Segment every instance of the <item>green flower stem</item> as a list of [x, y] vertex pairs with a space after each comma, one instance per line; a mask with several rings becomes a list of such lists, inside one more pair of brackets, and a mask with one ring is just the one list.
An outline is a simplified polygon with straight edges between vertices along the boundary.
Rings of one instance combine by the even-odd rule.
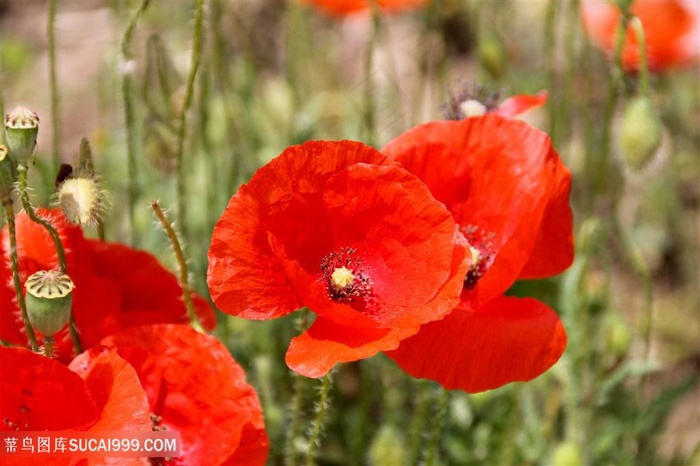
[[[81, 169], [88, 171], [90, 174], [94, 174], [94, 166], [91, 149], [87, 138], [82, 138], [80, 145], [79, 165]], [[97, 227], [98, 237], [101, 241], [105, 240], [104, 222], [101, 214], [97, 219]]]
[[371, 1], [371, 31], [364, 64], [364, 131], [366, 135], [364, 140], [368, 145], [373, 146], [376, 144], [376, 121], [375, 98], [375, 89], [373, 75], [373, 71], [374, 53], [378, 43], [380, 28], [380, 16], [378, 7], [375, 1]]
[[56, 62], [55, 30], [56, 4], [56, 0], [48, 0], [47, 25], [47, 35], [49, 58], [50, 99], [51, 106], [53, 163], [54, 171], [58, 169], [61, 160], [60, 153], [59, 106], [59, 94], [57, 81]]
[[59, 268], [62, 273], [67, 274], [65, 252], [59, 236], [57, 232], [50, 222], [37, 216], [30, 201], [27, 186], [27, 166], [19, 163], [18, 168], [18, 178], [20, 194], [23, 208], [33, 222], [40, 224], [45, 228], [52, 238], [58, 256]]
[[186, 131], [186, 116], [191, 103], [194, 91], [194, 84], [201, 58], [203, 13], [203, 0], [197, 0], [195, 8], [195, 14], [192, 52], [190, 69], [185, 92], [184, 100], [179, 118], [179, 122], [177, 140], [176, 165], [177, 193], [176, 201], [177, 207], [177, 212], [181, 222], [181, 233], [186, 241], [188, 237], [187, 233], [186, 208], [185, 175], [183, 167], [184, 163], [184, 150]]
[[408, 434], [409, 442], [409, 454], [407, 459], [409, 464], [419, 464], [421, 446], [423, 446], [422, 437], [427, 420], [429, 408], [432, 401], [431, 392], [431, 383], [425, 380], [416, 380], [417, 390], [417, 403], [410, 422]]
[[438, 456], [443, 426], [446, 415], [449, 399], [449, 392], [441, 387], [436, 387], [439, 392], [437, 396], [437, 410], [431, 422], [433, 427], [430, 433], [426, 447], [424, 451], [424, 464], [427, 466], [433, 466]]
[[325, 426], [326, 416], [330, 404], [329, 399], [329, 395], [332, 384], [332, 371], [323, 376], [319, 400], [316, 405], [315, 416], [309, 436], [309, 442], [306, 460], [306, 466], [312, 466], [316, 464], [315, 459], [317, 449], [320, 443], [320, 438]]
[[[651, 348], [651, 339], [653, 327], [653, 288], [651, 274], [639, 248], [622, 226], [619, 219], [619, 212], [616, 211], [614, 222], [614, 228], [623, 245], [623, 250], [630, 265], [636, 274], [641, 284], [644, 294], [644, 320], [642, 334], [644, 344], [643, 351], [643, 355], [645, 362], [649, 360]], [[646, 374], [640, 378], [639, 391], [640, 397], [646, 381]]]
[[136, 164], [137, 142], [136, 132], [135, 113], [133, 102], [134, 86], [132, 72], [130, 68], [133, 58], [131, 46], [135, 29], [139, 19], [149, 4], [151, 0], [144, 0], [129, 22], [122, 39], [121, 46], [125, 69], [123, 71], [122, 90], [124, 105], [126, 138], [127, 142], [127, 157], [128, 193], [128, 218], [130, 243], [135, 246], [139, 244], [135, 224], [135, 217], [136, 203], [139, 193], [138, 172]]
[[303, 394], [308, 379], [298, 374], [294, 373], [293, 397], [291, 404], [291, 418], [289, 428], [286, 435], [285, 444], [285, 464], [288, 466], [293, 466], [297, 464], [297, 457], [295, 445], [296, 439], [299, 434], [301, 423], [302, 414]]
[[647, 97], [649, 96], [649, 80], [648, 61], [645, 35], [643, 25], [641, 21], [638, 17], [634, 17], [629, 21], [636, 35], [639, 49], [639, 91], [640, 95]]
[[19, 274], [16, 235], [15, 214], [12, 202], [4, 203], [9, 233], [10, 242], [11, 264], [13, 279], [13, 283], [18, 305], [20, 310], [26, 333], [32, 349], [35, 353], [39, 350], [35, 334], [29, 320], [27, 312]]
[[[62, 273], [67, 274], [67, 268], [64, 248], [57, 232], [50, 222], [37, 216], [30, 201], [27, 186], [27, 173], [28, 167], [23, 164], [18, 164], [18, 182], [21, 200], [24, 210], [32, 221], [41, 225], [45, 228], [52, 238], [57, 253], [59, 269]], [[71, 311], [69, 319], [69, 330], [76, 354], [82, 353], [82, 349]]]
[[178, 263], [180, 275], [179, 280], [183, 295], [183, 299], [192, 327], [198, 331], [203, 332], [204, 330], [197, 317], [194, 306], [188, 281], [188, 270], [187, 265], [180, 243], [174, 230], [170, 222], [167, 218], [155, 199], [151, 203], [151, 207], [166, 233], [169, 239]]

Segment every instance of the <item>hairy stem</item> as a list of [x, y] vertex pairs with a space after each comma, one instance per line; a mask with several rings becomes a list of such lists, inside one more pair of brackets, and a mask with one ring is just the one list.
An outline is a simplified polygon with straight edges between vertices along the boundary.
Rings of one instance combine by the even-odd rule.
[[197, 317], [189, 285], [188, 276], [188, 270], [185, 257], [179, 241], [170, 221], [167, 218], [165, 214], [160, 207], [158, 201], [154, 200], [151, 203], [151, 207], [166, 233], [169, 239], [179, 267], [179, 280], [183, 295], [183, 300], [192, 326], [198, 331], [203, 332], [204, 330]]

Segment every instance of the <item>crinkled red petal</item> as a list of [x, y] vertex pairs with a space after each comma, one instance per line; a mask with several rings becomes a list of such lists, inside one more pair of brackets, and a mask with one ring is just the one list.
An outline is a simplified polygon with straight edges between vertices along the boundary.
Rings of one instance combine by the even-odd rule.
[[214, 229], [208, 257], [209, 263], [207, 279], [211, 296], [218, 308], [227, 313], [251, 319], [269, 319], [284, 316], [303, 306], [271, 247], [269, 241], [270, 234], [282, 241], [289, 256], [303, 260], [302, 267], [308, 270], [318, 267], [324, 254], [333, 250], [326, 218], [318, 218], [323, 206], [322, 192], [328, 178], [347, 166], [362, 162], [380, 164], [386, 158], [374, 149], [357, 142], [347, 141], [337, 142], [311, 141], [299, 146], [292, 146], [257, 172], [248, 184], [241, 187], [230, 201]]
[[24, 431], [61, 430], [83, 430], [91, 426], [98, 418], [99, 412], [84, 380], [79, 376], [55, 360], [36, 354], [22, 348], [0, 347], [0, 430], [9, 431], [17, 429]]
[[529, 298], [500, 297], [475, 311], [471, 310], [466, 302], [442, 320], [424, 325], [418, 334], [401, 342], [397, 350], [386, 353], [403, 369], [412, 376], [436, 381], [448, 389], [459, 389], [472, 393], [493, 389], [514, 381], [528, 381], [540, 375], [551, 367], [560, 357], [566, 346], [566, 333], [557, 315], [543, 303]]
[[231, 457], [240, 446], [246, 429], [252, 429], [257, 432], [246, 432], [246, 439], [254, 438], [260, 442], [259, 447], [245, 443], [244, 448], [257, 452], [258, 464], [265, 464], [267, 443], [260, 404], [253, 388], [245, 382], [245, 374], [222, 343], [211, 336], [197, 332], [187, 325], [161, 324], [132, 328], [102, 341], [105, 346], [116, 349], [119, 355], [134, 367], [148, 396], [151, 411], [162, 418], [161, 427], [180, 432], [182, 441], [181, 456], [173, 460], [173, 464], [219, 464]]
[[[319, 9], [328, 14], [338, 16], [344, 16], [356, 13], [364, 12], [368, 12], [371, 6], [371, 0], [305, 0], [305, 2]], [[391, 13], [427, 6], [428, 0], [376, 0], [377, 6], [384, 12]]]
[[135, 370], [128, 362], [118, 356], [117, 351], [98, 346], [77, 356], [68, 367], [84, 379], [100, 413], [99, 420], [88, 430], [95, 431], [152, 431], [148, 399]]
[[[384, 150], [389, 157], [400, 162], [410, 171], [426, 182], [437, 199], [444, 203], [462, 227], [475, 226], [484, 234], [491, 234], [492, 248], [496, 255], [493, 263], [468, 296], [474, 308], [504, 292], [518, 277], [531, 258], [547, 207], [553, 205], [551, 223], [561, 222], [562, 230], [571, 232], [571, 217], [567, 202], [561, 199], [563, 176], [559, 176], [565, 170], [547, 135], [523, 122], [490, 114], [485, 116], [456, 121], [432, 122], [412, 129], [392, 141]], [[567, 241], [566, 245], [557, 246], [556, 253], [572, 245]], [[557, 219], [555, 214], [563, 210], [567, 215]]]

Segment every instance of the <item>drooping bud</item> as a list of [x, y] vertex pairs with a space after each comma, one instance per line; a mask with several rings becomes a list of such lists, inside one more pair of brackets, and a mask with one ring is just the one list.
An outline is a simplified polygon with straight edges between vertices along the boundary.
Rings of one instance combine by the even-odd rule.
[[645, 168], [653, 159], [661, 145], [663, 127], [650, 99], [644, 96], [640, 96], [633, 99], [626, 108], [623, 116], [618, 141], [620, 152], [628, 168], [634, 172], [638, 172]]
[[108, 202], [106, 190], [102, 189], [97, 179], [90, 173], [84, 171], [80, 171], [62, 182], [57, 191], [55, 197], [55, 204], [59, 206], [68, 220], [76, 224], [91, 226], [95, 226], [102, 218], [107, 207]]
[[4, 120], [6, 135], [6, 141], [10, 153], [19, 164], [26, 165], [28, 160], [34, 153], [36, 149], [39, 124], [39, 118], [36, 113], [24, 107], [20, 106], [6, 114]]
[[55, 270], [50, 271], [42, 270], [31, 275], [25, 283], [26, 295], [26, 306], [29, 319], [33, 327], [43, 335], [52, 336], [61, 330], [67, 323], [70, 316], [72, 301], [73, 282], [67, 275]]
[[480, 40], [477, 51], [479, 60], [483, 67], [493, 78], [498, 79], [503, 76], [507, 62], [506, 52], [502, 43], [499, 39], [493, 36], [488, 36]]
[[569, 441], [558, 444], [554, 450], [551, 464], [557, 465], [578, 466], [584, 465], [580, 449], [577, 444]]
[[368, 454], [368, 461], [370, 465], [377, 466], [391, 464], [405, 464], [406, 460], [405, 457], [406, 447], [401, 440], [401, 436], [397, 429], [389, 425], [384, 425], [378, 431], [371, 443]]
[[12, 195], [17, 177], [16, 161], [13, 159], [5, 145], [0, 145], [0, 199], [4, 205], [12, 203]]

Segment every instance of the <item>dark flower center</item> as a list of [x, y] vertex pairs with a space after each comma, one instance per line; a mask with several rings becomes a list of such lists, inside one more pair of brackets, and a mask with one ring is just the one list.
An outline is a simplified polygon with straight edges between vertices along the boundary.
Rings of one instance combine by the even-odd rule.
[[358, 298], [367, 298], [371, 293], [371, 288], [372, 284], [371, 280], [361, 266], [361, 259], [355, 256], [356, 249], [352, 248], [344, 247], [336, 252], [332, 252], [322, 258], [320, 266], [321, 273], [319, 278], [324, 285], [329, 297], [335, 301], [343, 303], [352, 303]]
[[465, 236], [469, 243], [472, 255], [472, 261], [464, 281], [464, 288], [471, 291], [476, 285], [478, 281], [482, 278], [493, 263], [495, 257], [493, 240], [495, 236], [493, 233], [487, 233], [478, 227], [471, 225], [464, 227], [460, 225], [460, 232]]

